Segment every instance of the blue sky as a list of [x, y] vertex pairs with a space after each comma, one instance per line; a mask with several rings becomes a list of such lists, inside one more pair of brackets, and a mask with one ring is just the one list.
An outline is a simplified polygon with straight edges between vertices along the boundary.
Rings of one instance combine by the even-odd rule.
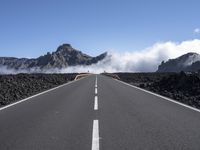
[[54, 51], [61, 43], [70, 43], [73, 47], [93, 56], [101, 53], [107, 50], [128, 51], [141, 50], [157, 42], [161, 42], [172, 41], [179, 42], [196, 38], [200, 38], [200, 34], [194, 33], [195, 29], [200, 28], [200, 21], [199, 17], [200, 13], [200, 0], [125, 0], [0, 0], [0, 56], [31, 57], [37, 57], [49, 51]]

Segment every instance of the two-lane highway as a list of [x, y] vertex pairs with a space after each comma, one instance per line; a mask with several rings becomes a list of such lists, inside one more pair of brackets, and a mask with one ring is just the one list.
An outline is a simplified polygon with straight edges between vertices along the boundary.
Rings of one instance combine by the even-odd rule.
[[100, 75], [92, 75], [82, 79], [32, 98], [23, 102], [4, 109], [0, 110], [0, 150], [87, 150], [174, 150], [200, 150], [200, 112], [185, 107], [127, 85], [113, 79]]

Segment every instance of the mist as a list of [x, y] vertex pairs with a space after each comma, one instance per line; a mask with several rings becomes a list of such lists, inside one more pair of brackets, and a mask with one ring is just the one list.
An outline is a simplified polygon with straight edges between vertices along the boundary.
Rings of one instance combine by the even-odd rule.
[[56, 68], [54, 69], [48, 69], [32, 68], [28, 70], [21, 70], [9, 69], [5, 66], [1, 66], [0, 69], [0, 74], [6, 74], [29, 73], [72, 73], [77, 72], [75, 73], [86, 72], [94, 73], [111, 72], [154, 72], [158, 69], [158, 65], [163, 61], [167, 61], [168, 59], [172, 59], [180, 56], [189, 52], [193, 52], [200, 53], [200, 40], [198, 39], [193, 39], [195, 40], [191, 40], [180, 42], [180, 43], [168, 41], [169, 42], [164, 42], [156, 43], [149, 47], [142, 50], [135, 50], [131, 52], [130, 51], [130, 50], [126, 52], [118, 52], [114, 50], [112, 50], [108, 51], [108, 55], [103, 60], [98, 62], [99, 63], [93, 64], [88, 66], [84, 65], [73, 66], [61, 69]]

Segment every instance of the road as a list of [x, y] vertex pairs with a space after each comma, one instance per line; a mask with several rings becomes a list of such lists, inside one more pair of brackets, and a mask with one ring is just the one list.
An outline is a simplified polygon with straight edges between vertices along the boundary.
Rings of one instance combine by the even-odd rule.
[[188, 108], [135, 88], [105, 76], [99, 75], [92, 75], [90, 76], [68, 84], [54, 90], [45, 93], [4, 109], [0, 109], [0, 150], [200, 150], [200, 112]]

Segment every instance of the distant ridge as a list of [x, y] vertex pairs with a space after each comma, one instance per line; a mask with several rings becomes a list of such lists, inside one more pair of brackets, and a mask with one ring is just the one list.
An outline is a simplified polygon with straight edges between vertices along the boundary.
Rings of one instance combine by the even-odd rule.
[[4, 66], [8, 68], [8, 69], [12, 69], [19, 70], [23, 69], [27, 70], [28, 69], [37, 68], [41, 70], [46, 69], [44, 70], [50, 69], [59, 68], [57, 69], [66, 68], [70, 66], [83, 65], [89, 65], [94, 64], [102, 60], [106, 57], [107, 53], [106, 52], [96, 57], [92, 57], [88, 55], [83, 53], [80, 51], [73, 48], [72, 47], [70, 44], [63, 44], [58, 47], [56, 51], [51, 53], [49, 52], [45, 55], [41, 56], [37, 58], [30, 59], [26, 58], [3, 57], [0, 57], [0, 65], [1, 67]]
[[199, 70], [200, 70], [200, 56], [199, 54], [190, 52], [190, 53], [185, 54], [179, 57], [174, 59], [170, 59], [166, 62], [163, 61], [158, 67], [157, 73], [158, 72], [173, 72], [188, 71], [195, 72]]

